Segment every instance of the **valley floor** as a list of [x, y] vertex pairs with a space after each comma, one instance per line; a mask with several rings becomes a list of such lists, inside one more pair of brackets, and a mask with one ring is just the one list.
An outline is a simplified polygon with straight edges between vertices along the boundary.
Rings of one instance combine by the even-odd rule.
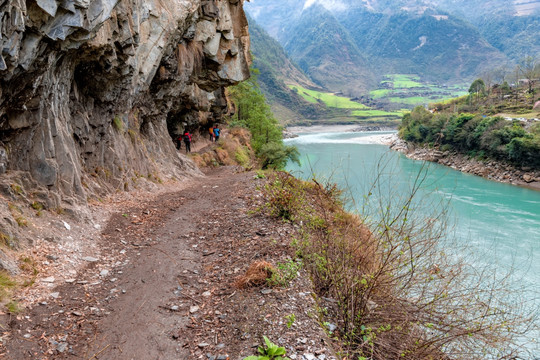
[[[112, 214], [98, 241], [99, 256], [86, 258], [87, 264], [71, 279], [61, 273], [39, 274], [38, 284], [52, 275], [60, 285], [43, 291], [35, 299], [27, 301], [28, 309], [17, 315], [0, 315], [0, 325], [3, 331], [0, 354], [9, 359], [222, 359], [239, 360], [254, 354], [264, 335], [287, 350], [287, 355], [293, 359], [334, 359], [328, 338], [317, 321], [309, 279], [303, 273], [286, 288], [265, 288], [239, 289], [233, 284], [254, 260], [265, 260], [274, 264], [285, 259], [291, 252], [289, 242], [295, 230], [292, 226], [260, 214], [255, 210], [263, 204], [258, 188], [266, 180], [256, 180], [252, 172], [238, 172], [234, 167], [221, 167], [187, 183], [169, 185], [168, 191], [154, 195], [131, 193], [131, 199], [113, 204]], [[289, 329], [285, 316], [292, 314], [296, 318]]]

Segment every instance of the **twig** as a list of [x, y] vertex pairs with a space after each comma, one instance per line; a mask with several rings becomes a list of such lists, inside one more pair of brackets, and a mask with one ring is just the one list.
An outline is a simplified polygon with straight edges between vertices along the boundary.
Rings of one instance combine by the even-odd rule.
[[91, 360], [97, 357], [98, 356], [110, 346], [110, 344], [108, 344], [108, 345], [103, 348], [103, 349], [96, 353], [91, 357], [87, 360]]
[[137, 310], [137, 312], [140, 311], [140, 310], [147, 301], [147, 299], [145, 299], [142, 303]]
[[174, 258], [173, 258], [169, 255], [163, 250], [157, 247], [153, 247], [157, 250], [161, 252], [175, 263], [175, 265], [179, 265], [178, 264]]
[[198, 303], [199, 304], [203, 303], [201, 301], [194, 298], [189, 295], [185, 294], [182, 294], [185, 296]]

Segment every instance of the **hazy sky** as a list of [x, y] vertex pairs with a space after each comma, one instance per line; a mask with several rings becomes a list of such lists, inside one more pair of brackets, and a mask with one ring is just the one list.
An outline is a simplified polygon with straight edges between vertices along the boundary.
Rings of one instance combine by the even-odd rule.
[[347, 9], [347, 6], [339, 0], [306, 0], [305, 4], [304, 5], [304, 9], [305, 9], [316, 3], [323, 5], [326, 8], [330, 10], [336, 10], [338, 11]]

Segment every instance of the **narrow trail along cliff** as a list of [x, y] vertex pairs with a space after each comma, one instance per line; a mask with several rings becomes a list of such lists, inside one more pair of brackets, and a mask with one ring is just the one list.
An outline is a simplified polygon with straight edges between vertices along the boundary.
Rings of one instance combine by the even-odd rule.
[[[22, 315], [5, 317], [2, 326], [7, 326], [7, 343], [2, 352], [10, 359], [237, 359], [254, 354], [263, 334], [285, 347], [292, 358], [333, 359], [325, 333], [317, 323], [309, 283], [303, 273], [287, 288], [258, 288], [243, 290], [235, 288], [234, 282], [254, 260], [264, 260], [274, 263], [287, 257], [290, 252], [289, 242], [295, 230], [291, 225], [269, 218], [254, 210], [263, 203], [258, 188], [263, 185], [264, 179], [256, 179], [252, 172], [238, 172], [234, 167], [222, 167], [186, 184], [179, 183], [168, 193], [115, 205], [116, 209], [101, 234], [99, 258], [87, 258], [88, 265], [72, 280], [52, 289], [51, 297], [34, 305]], [[285, 315], [295, 314], [294, 326], [287, 327]]]

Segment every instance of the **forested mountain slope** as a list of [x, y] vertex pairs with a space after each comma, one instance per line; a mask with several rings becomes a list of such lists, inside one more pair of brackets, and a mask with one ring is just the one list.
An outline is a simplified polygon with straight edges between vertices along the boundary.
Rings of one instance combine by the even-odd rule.
[[254, 58], [254, 67], [259, 70], [258, 78], [258, 82], [262, 90], [279, 120], [283, 123], [305, 119], [309, 119], [317, 117], [324, 113], [324, 107], [321, 105], [309, 103], [305, 101], [295, 92], [290, 89], [287, 85], [301, 85], [302, 87], [313, 88], [317, 87], [289, 58], [280, 44], [252, 19], [248, 17], [251, 42], [251, 47]]
[[322, 6], [316, 4], [304, 10], [297, 20], [284, 28], [285, 33], [289, 35], [284, 43], [284, 47], [290, 55], [309, 76], [318, 84], [334, 91], [339, 91], [354, 96], [363, 93], [371, 86], [375, 84], [375, 77], [367, 60], [362, 53], [347, 30], [332, 13]]

